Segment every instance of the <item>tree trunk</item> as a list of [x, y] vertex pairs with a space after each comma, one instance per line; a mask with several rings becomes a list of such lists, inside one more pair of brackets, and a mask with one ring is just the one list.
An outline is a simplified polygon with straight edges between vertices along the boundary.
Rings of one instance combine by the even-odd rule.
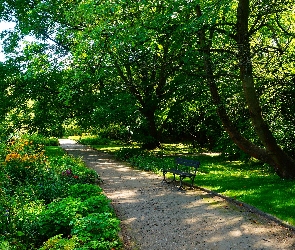
[[249, 11], [249, 0], [239, 0], [239, 3], [237, 11], [237, 34], [238, 56], [240, 72], [240, 76], [246, 100], [250, 114], [251, 120], [255, 130], [262, 143], [265, 147], [269, 155], [273, 162], [272, 166], [274, 167], [276, 172], [280, 177], [288, 179], [295, 179], [295, 161], [290, 157], [278, 146], [276, 141], [266, 122], [263, 120], [261, 109], [254, 85], [252, 66], [250, 45], [248, 29]]
[[133, 79], [132, 79], [130, 66], [125, 66], [127, 72], [129, 72], [128, 77], [124, 75], [124, 73], [118, 63], [119, 62], [115, 62], [116, 68], [121, 78], [122, 79], [132, 95], [136, 98], [141, 105], [141, 107], [139, 110], [146, 119], [147, 123], [147, 129], [144, 134], [145, 138], [143, 138], [144, 143], [141, 148], [151, 150], [160, 147], [160, 143], [159, 139], [158, 132], [155, 120], [155, 113], [158, 107], [158, 102], [157, 98], [152, 91], [147, 88], [144, 92], [144, 95], [141, 95], [140, 92], [133, 83]]
[[[277, 171], [277, 163], [267, 148], [266, 149], [259, 147], [251, 142], [241, 135], [241, 134], [237, 129], [228, 116], [226, 110], [219, 94], [217, 86], [214, 78], [214, 74], [212, 69], [212, 65], [210, 51], [211, 45], [206, 37], [205, 30], [199, 31], [200, 45], [203, 54], [204, 68], [206, 75], [207, 80], [210, 90], [213, 101], [217, 108], [217, 113], [222, 122], [223, 126], [225, 130], [236, 145], [242, 150], [249, 155], [253, 157], [274, 167], [278, 175], [283, 178], [294, 178], [293, 174], [290, 175], [286, 172], [281, 172]], [[199, 17], [202, 15], [201, 11], [199, 5], [196, 11]], [[258, 102], [259, 109], [260, 107]]]
[[147, 149], [150, 150], [160, 147], [160, 143], [158, 135], [158, 131], [156, 126], [155, 117], [155, 109], [154, 109], [147, 106], [145, 108], [141, 109], [142, 114], [144, 115], [147, 121], [147, 134], [144, 136], [146, 136], [145, 141], [142, 146], [143, 149]]
[[[269, 162], [269, 158], [267, 154], [266, 150], [262, 149], [251, 142], [241, 135], [241, 134], [237, 129], [228, 116], [225, 108], [223, 104], [216, 85], [212, 68], [211, 56], [210, 51], [211, 46], [205, 34], [205, 30], [201, 30], [199, 33], [200, 42], [200, 46], [203, 53], [204, 68], [206, 76], [207, 82], [209, 86], [214, 105], [216, 106], [216, 110], [225, 130], [236, 145], [242, 150], [249, 155], [264, 162], [273, 163]], [[196, 12], [200, 18], [202, 14], [199, 5]]]

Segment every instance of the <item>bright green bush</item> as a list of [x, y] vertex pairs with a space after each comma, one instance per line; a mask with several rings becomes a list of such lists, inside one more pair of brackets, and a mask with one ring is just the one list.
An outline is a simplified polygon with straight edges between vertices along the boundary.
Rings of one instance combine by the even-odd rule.
[[95, 249], [108, 250], [120, 245], [116, 236], [119, 225], [119, 220], [115, 218], [112, 213], [104, 212], [106, 213], [92, 213], [85, 217], [79, 218], [74, 220], [72, 234], [74, 235], [78, 235], [80, 240], [83, 242], [82, 244], [85, 249]]
[[80, 243], [80, 239], [76, 236], [75, 235], [72, 237], [68, 239], [69, 238], [63, 238], [62, 234], [59, 234], [47, 240], [44, 244], [40, 249], [41, 250], [59, 250], [63, 249], [70, 250], [78, 249], [76, 248], [83, 249], [79, 247]]
[[[5, 147], [3, 160], [0, 162], [0, 249], [15, 249], [19, 250], [36, 249], [78, 249], [108, 249], [104, 246], [121, 247], [118, 239], [119, 223], [115, 216], [107, 198], [102, 193], [102, 189], [95, 185], [100, 178], [95, 171], [87, 168], [81, 159], [75, 159], [69, 156], [48, 157], [44, 152], [44, 146], [28, 137], [13, 140]], [[100, 218], [101, 234], [91, 232], [87, 240], [84, 233], [80, 235], [79, 226], [83, 224], [91, 214], [95, 214], [94, 218]], [[98, 248], [91, 248], [97, 244]], [[93, 219], [94, 223], [99, 219]], [[104, 215], [99, 217], [99, 213]], [[101, 222], [104, 218], [106, 222]], [[78, 220], [82, 220], [79, 225]]]
[[95, 185], [87, 184], [83, 184], [77, 183], [79, 184], [71, 185], [69, 188], [68, 193], [67, 191], [67, 196], [70, 196], [74, 198], [79, 198], [84, 201], [85, 200], [89, 198], [91, 196], [96, 196], [102, 194], [102, 190], [99, 186]]
[[29, 135], [26, 134], [22, 136], [23, 139], [27, 139], [34, 143], [35, 145], [52, 146], [57, 146], [59, 145], [58, 138], [54, 137], [46, 137], [42, 135], [38, 134], [35, 134]]

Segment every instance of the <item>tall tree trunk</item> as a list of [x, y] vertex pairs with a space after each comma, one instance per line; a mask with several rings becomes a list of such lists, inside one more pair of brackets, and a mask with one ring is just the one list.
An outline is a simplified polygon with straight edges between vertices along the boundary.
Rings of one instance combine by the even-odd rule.
[[[228, 116], [224, 105], [219, 94], [217, 86], [215, 81], [213, 72], [210, 52], [211, 46], [209, 39], [206, 38], [205, 30], [201, 30], [199, 33], [200, 42], [200, 46], [203, 53], [204, 68], [206, 75], [207, 80], [210, 90], [213, 101], [217, 108], [217, 113], [222, 122], [223, 126], [225, 130], [236, 145], [242, 150], [249, 155], [253, 157], [274, 167], [278, 175], [284, 178], [295, 178], [292, 174], [290, 175], [285, 172], [282, 173], [277, 171], [278, 170], [276, 161], [268, 150], [266, 147], [266, 149], [259, 147], [251, 142], [241, 135], [241, 134], [237, 129]], [[199, 5], [196, 10], [199, 17], [202, 15]], [[259, 109], [260, 107], [258, 102]]]
[[158, 132], [155, 120], [155, 108], [149, 107], [148, 105], [141, 109], [141, 112], [145, 117], [147, 121], [147, 128], [146, 141], [143, 143], [142, 148], [150, 150], [155, 148], [160, 147], [160, 143], [159, 139]]
[[272, 133], [263, 118], [261, 109], [254, 85], [253, 73], [252, 66], [250, 45], [248, 28], [249, 14], [249, 0], [239, 0], [239, 3], [237, 11], [237, 33], [238, 55], [240, 72], [240, 76], [244, 92], [252, 123], [257, 134], [269, 154], [269, 157], [273, 160], [274, 164], [273, 165], [277, 174], [282, 178], [291, 179], [295, 179], [295, 161], [284, 152], [278, 145]]
[[[200, 45], [203, 57], [204, 68], [206, 76], [207, 82], [209, 86], [214, 105], [216, 106], [216, 110], [225, 130], [236, 145], [242, 150], [249, 155], [255, 158], [267, 163], [272, 164], [272, 161], [269, 161], [268, 153], [263, 149], [257, 146], [248, 140], [244, 137], [240, 133], [232, 122], [227, 114], [226, 110], [219, 94], [217, 86], [215, 81], [214, 74], [212, 69], [211, 52], [210, 54], [211, 45], [209, 41], [206, 37], [205, 30], [201, 30], [199, 33]], [[201, 17], [202, 13], [200, 7], [198, 6], [196, 11], [198, 16]]]

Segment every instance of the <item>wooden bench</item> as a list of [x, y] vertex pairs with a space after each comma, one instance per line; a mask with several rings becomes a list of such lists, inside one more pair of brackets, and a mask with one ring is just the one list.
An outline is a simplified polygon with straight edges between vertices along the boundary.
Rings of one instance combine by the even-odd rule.
[[[200, 162], [195, 160], [188, 159], [176, 157], [178, 158], [175, 158], [175, 168], [163, 169], [163, 177], [164, 177], [163, 181], [168, 183], [175, 182], [176, 180], [176, 175], [178, 175], [180, 180], [180, 183], [179, 190], [185, 189], [183, 187], [183, 179], [188, 178], [192, 179], [191, 180], [191, 188], [193, 188], [194, 178], [195, 180], [196, 173], [200, 165]], [[173, 175], [173, 180], [169, 182], [166, 179], [166, 173], [172, 173]]]

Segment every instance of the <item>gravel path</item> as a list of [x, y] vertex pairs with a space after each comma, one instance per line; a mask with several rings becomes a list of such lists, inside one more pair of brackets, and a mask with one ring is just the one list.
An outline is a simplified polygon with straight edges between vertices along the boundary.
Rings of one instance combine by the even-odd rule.
[[103, 181], [102, 187], [106, 195], [110, 200], [121, 222], [121, 235], [126, 249], [156, 250], [163, 249], [172, 250], [176, 249], [191, 250], [231, 250], [253, 249], [276, 250], [280, 249], [289, 250], [295, 250], [295, 232], [244, 208], [231, 203], [221, 198], [197, 189], [181, 192], [171, 185], [162, 183], [162, 177], [152, 173], [132, 169], [125, 163], [118, 162], [109, 155], [78, 144], [70, 139], [61, 139], [60, 144], [68, 153], [76, 157], [81, 157], [87, 166], [97, 171]]

